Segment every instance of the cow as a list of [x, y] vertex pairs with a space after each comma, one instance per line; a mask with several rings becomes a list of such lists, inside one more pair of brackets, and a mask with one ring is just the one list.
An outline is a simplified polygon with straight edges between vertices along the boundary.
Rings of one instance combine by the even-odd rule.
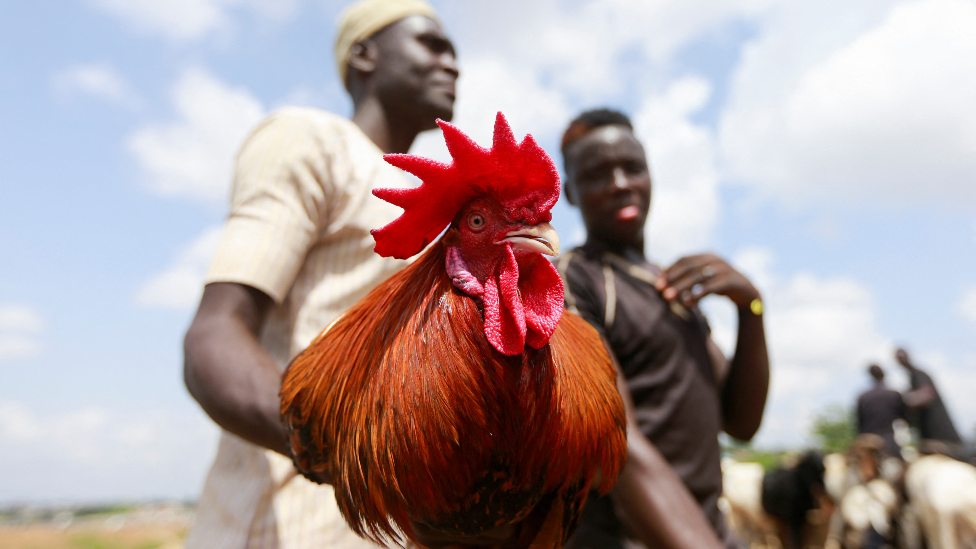
[[821, 508], [828, 499], [824, 486], [824, 468], [823, 459], [819, 453], [811, 451], [803, 455], [792, 465], [781, 466], [767, 473], [759, 463], [739, 463], [727, 458], [723, 463], [723, 506], [731, 524], [740, 537], [753, 548], [770, 547], [776, 549], [802, 549], [805, 540], [811, 537], [812, 531], [808, 522], [810, 511]]
[[[929, 549], [976, 549], [976, 467], [942, 455], [929, 455], [918, 458], [910, 465], [905, 475], [905, 488], [909, 500], [903, 520], [919, 524]], [[907, 546], [913, 549], [922, 547], [920, 539], [907, 540]]]
[[774, 524], [762, 507], [762, 482], [765, 472], [762, 465], [758, 463], [741, 463], [729, 458], [724, 458], [722, 463], [723, 469], [723, 495], [720, 505], [728, 520], [731, 527], [748, 547], [755, 549], [771, 547], [777, 549], [781, 547]]
[[848, 549], [874, 549], [888, 545], [895, 539], [898, 516], [903, 501], [895, 487], [900, 483], [903, 467], [901, 460], [883, 455], [884, 440], [875, 434], [862, 434], [847, 454], [829, 454], [824, 460], [826, 469], [825, 484], [827, 492], [838, 505], [831, 519], [825, 549], [836, 549], [842, 546]]
[[803, 455], [793, 467], [780, 467], [766, 474], [762, 483], [762, 507], [767, 514], [779, 520], [780, 539], [784, 549], [803, 549], [805, 536], [807, 534], [808, 512], [821, 507], [821, 502], [827, 498], [824, 483], [824, 475], [825, 469], [822, 455], [814, 451], [810, 451]]

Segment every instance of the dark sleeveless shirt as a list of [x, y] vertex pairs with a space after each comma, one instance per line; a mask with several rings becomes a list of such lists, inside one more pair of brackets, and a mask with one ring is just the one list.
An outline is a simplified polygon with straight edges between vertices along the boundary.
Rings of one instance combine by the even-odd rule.
[[[723, 517], [716, 504], [722, 489], [718, 436], [722, 426], [720, 395], [706, 345], [709, 332], [707, 323], [697, 307], [690, 309], [669, 306], [652, 285], [657, 274], [648, 268], [637, 266], [592, 245], [575, 249], [555, 262], [564, 279], [567, 307], [589, 322], [609, 341], [624, 374], [633, 399], [640, 429], [664, 456], [698, 501], [722, 540], [729, 537]], [[566, 547], [599, 549], [619, 547], [640, 547], [618, 519], [609, 497], [599, 498], [593, 493], [587, 503], [578, 529]], [[606, 275], [613, 276], [609, 285]]]

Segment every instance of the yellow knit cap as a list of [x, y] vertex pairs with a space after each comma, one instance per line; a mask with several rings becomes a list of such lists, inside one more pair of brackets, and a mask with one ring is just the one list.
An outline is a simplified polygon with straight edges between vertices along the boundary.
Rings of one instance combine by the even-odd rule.
[[341, 79], [344, 84], [347, 77], [349, 55], [352, 45], [370, 37], [378, 31], [391, 24], [410, 15], [422, 15], [438, 21], [435, 10], [426, 2], [422, 0], [363, 0], [349, 6], [344, 10], [339, 19], [337, 38], [335, 48], [335, 56]]

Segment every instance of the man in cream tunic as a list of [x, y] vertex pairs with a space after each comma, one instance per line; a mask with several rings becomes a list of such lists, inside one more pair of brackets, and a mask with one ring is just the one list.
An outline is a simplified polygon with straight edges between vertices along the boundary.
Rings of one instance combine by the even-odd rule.
[[411, 186], [405, 175], [382, 160], [382, 153], [406, 152], [419, 132], [434, 128], [436, 118], [451, 119], [457, 71], [453, 46], [441, 28], [431, 7], [420, 0], [367, 0], [348, 7], [340, 20], [335, 54], [342, 78], [354, 101], [352, 120], [310, 108], [285, 108], [276, 112], [256, 128], [238, 154], [230, 211], [200, 305], [185, 341], [185, 381], [190, 392], [222, 430], [217, 456], [201, 495], [195, 525], [186, 542], [187, 549], [373, 547], [350, 531], [338, 511], [331, 486], [312, 483], [296, 472], [289, 457], [285, 434], [277, 415], [281, 371], [326, 325], [406, 263], [375, 255], [369, 231], [393, 220], [401, 210], [370, 195], [373, 188]]

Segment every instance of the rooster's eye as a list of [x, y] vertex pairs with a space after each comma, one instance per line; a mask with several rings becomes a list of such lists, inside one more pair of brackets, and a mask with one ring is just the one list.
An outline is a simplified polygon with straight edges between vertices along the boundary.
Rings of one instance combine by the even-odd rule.
[[474, 212], [469, 215], [468, 220], [468, 224], [471, 229], [477, 231], [481, 230], [485, 225], [486, 220], [483, 215], [479, 212]]

